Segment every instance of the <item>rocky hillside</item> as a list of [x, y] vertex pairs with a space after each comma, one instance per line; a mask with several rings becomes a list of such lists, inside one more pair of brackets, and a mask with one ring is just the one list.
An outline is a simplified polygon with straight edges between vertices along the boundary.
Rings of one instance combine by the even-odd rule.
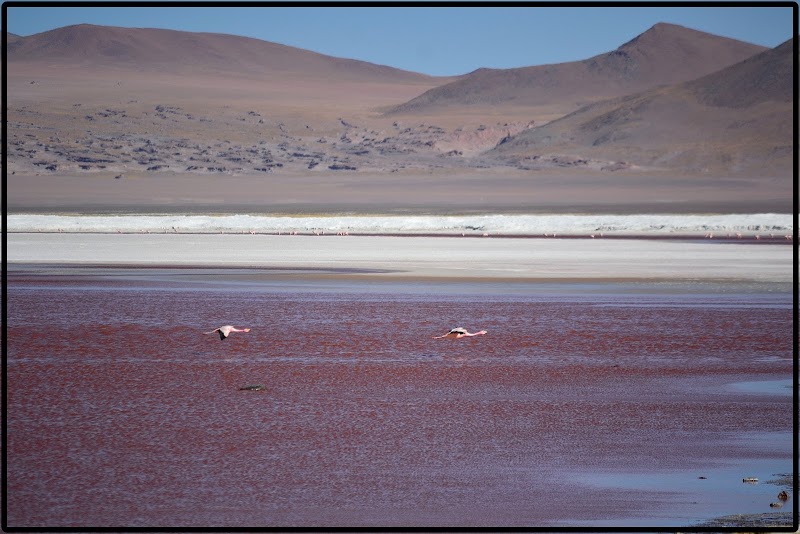
[[772, 174], [777, 176], [791, 174], [792, 156], [793, 40], [699, 79], [592, 104], [547, 125], [526, 130], [505, 140], [488, 154], [522, 166], [593, 166], [610, 170], [630, 168], [667, 168], [696, 173], [719, 172]]
[[575, 109], [579, 104], [637, 92], [661, 85], [691, 80], [721, 69], [763, 51], [763, 47], [670, 24], [660, 23], [615, 50], [581, 61], [500, 70], [480, 69], [446, 85], [432, 89], [413, 99], [392, 109], [390, 113], [435, 113], [438, 108], [490, 105], [538, 106], [560, 104]]
[[8, 173], [62, 175], [92, 173], [114, 177], [133, 174], [270, 175], [421, 173], [497, 169], [525, 172], [541, 169], [577, 169], [624, 174], [626, 170], [666, 170], [677, 175], [703, 173], [792, 175], [792, 43], [773, 50], [668, 24], [659, 24], [611, 52], [578, 62], [503, 70], [482, 69], [458, 79], [433, 77], [348, 59], [341, 59], [255, 39], [218, 34], [76, 25], [26, 37], [8, 36]]

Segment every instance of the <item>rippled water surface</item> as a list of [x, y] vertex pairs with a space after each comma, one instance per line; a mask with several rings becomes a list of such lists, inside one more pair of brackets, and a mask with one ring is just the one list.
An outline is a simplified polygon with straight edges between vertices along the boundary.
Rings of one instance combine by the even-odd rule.
[[[766, 484], [743, 488], [741, 477], [791, 473], [792, 390], [735, 386], [740, 383], [787, 381], [792, 371], [792, 296], [781, 294], [635, 290], [621, 295], [589, 285], [475, 288], [399, 282], [376, 289], [367, 282], [305, 282], [296, 286], [181, 282], [138, 277], [10, 276], [7, 290], [8, 526], [398, 526], [686, 525], [718, 514], [768, 512], [779, 487]], [[489, 330], [486, 336], [455, 341], [430, 339], [455, 326]], [[201, 334], [223, 324], [253, 328], [224, 340]], [[260, 392], [238, 389], [252, 383], [265, 386]]]

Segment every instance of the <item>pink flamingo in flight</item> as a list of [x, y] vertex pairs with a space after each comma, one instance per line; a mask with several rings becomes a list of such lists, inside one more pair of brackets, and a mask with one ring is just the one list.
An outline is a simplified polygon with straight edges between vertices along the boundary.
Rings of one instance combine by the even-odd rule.
[[484, 335], [488, 332], [486, 330], [482, 330], [478, 332], [472, 333], [461, 327], [457, 327], [452, 329], [444, 335], [436, 336], [432, 339], [440, 339], [444, 338], [453, 339], [459, 339], [465, 337], [472, 337]]
[[230, 325], [226, 325], [215, 329], [209, 332], [205, 332], [204, 334], [212, 334], [218, 332], [220, 339], [223, 340], [227, 338], [232, 332], [249, 332], [251, 328], [238, 329]]

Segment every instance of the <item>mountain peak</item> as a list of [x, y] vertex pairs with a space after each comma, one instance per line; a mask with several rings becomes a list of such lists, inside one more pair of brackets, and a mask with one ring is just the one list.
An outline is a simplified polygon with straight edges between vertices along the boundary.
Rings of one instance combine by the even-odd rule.
[[[742, 41], [712, 34], [675, 24], [662, 22], [652, 26], [647, 30], [619, 47], [618, 50], [624, 50], [635, 48], [670, 47], [674, 48], [678, 46], [683, 47], [686, 51], [707, 46], [714, 46], [718, 48], [724, 46], [740, 48], [757, 46]], [[764, 50], [764, 46], [759, 49]]]
[[661, 85], [683, 82], [706, 75], [757, 54], [767, 48], [667, 23], [658, 23], [643, 33], [614, 50], [581, 61], [508, 69], [480, 69], [460, 77], [457, 81], [430, 90], [426, 93], [393, 109], [393, 112], [422, 112], [436, 106], [473, 106], [479, 104], [541, 106], [563, 101], [565, 97], [577, 102], [587, 102], [645, 90]]

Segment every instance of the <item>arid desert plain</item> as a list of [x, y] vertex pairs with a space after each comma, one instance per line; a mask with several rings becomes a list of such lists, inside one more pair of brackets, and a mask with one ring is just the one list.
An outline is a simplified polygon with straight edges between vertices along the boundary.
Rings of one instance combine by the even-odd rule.
[[[582, 61], [434, 77], [230, 35], [78, 25], [29, 36], [6, 35], [6, 350], [7, 504], [5, 527], [247, 527], [489, 527], [690, 529], [696, 527], [796, 530], [794, 265], [793, 40], [770, 49], [669, 24], [658, 24], [618, 48]], [[456, 327], [487, 334], [459, 339], [433, 339]], [[222, 338], [203, 334], [226, 324], [251, 329]]]

